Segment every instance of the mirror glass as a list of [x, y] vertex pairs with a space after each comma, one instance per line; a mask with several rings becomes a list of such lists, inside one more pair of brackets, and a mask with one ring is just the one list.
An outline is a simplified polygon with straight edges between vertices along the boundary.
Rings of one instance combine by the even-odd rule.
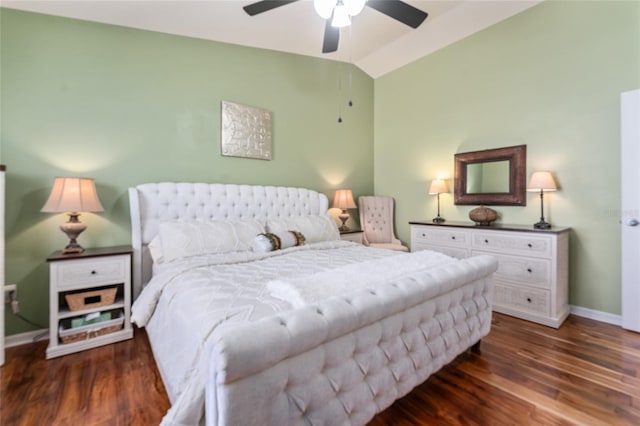
[[455, 205], [526, 205], [526, 145], [455, 154], [454, 201]]
[[467, 185], [466, 190], [468, 194], [487, 193], [509, 193], [509, 173], [510, 161], [502, 160], [504, 161], [494, 161], [471, 164], [467, 164]]

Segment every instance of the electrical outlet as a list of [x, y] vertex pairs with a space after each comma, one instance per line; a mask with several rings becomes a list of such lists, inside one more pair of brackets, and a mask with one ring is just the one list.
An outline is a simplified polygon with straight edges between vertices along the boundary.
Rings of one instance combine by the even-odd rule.
[[17, 300], [17, 288], [15, 284], [10, 284], [12, 285], [5, 285], [4, 288], [5, 303], [9, 303], [14, 300]]

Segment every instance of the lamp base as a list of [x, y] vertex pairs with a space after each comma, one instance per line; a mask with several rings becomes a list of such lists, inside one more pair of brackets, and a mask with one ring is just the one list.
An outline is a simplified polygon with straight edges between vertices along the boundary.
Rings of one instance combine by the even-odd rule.
[[347, 220], [348, 220], [350, 216], [348, 212], [344, 209], [343, 209], [341, 214], [338, 215], [338, 218], [342, 221], [342, 225], [338, 228], [340, 232], [346, 232], [350, 231], [350, 228], [345, 224]]
[[62, 254], [78, 254], [84, 252], [84, 248], [78, 244], [73, 242], [71, 242], [62, 250]]
[[63, 254], [73, 254], [82, 253], [85, 249], [76, 242], [76, 238], [86, 229], [86, 225], [78, 220], [79, 213], [68, 213], [69, 220], [61, 225], [60, 224], [60, 229], [65, 233], [70, 240], [69, 243], [62, 251]]
[[541, 222], [536, 223], [533, 225], [534, 229], [549, 229], [551, 228], [551, 224], [544, 221], [539, 221]]
[[438, 216], [434, 218], [433, 218], [432, 222], [435, 223], [444, 223], [445, 221], [446, 220], [442, 217]]

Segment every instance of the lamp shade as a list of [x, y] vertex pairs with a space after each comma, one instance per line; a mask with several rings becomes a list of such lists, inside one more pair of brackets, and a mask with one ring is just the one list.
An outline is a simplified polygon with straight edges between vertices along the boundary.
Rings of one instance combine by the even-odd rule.
[[104, 211], [97, 194], [94, 179], [85, 178], [56, 177], [49, 198], [41, 210], [43, 212], [60, 213], [69, 212], [100, 212]]
[[533, 173], [528, 184], [527, 191], [532, 192], [536, 192], [541, 190], [548, 191], [556, 191], [557, 187], [554, 179], [551, 173], [547, 171], [539, 171]]
[[334, 198], [333, 205], [334, 208], [344, 209], [342, 210], [356, 208], [353, 197], [352, 190], [348, 189], [340, 189], [336, 191]]
[[434, 195], [442, 193], [447, 193], [448, 189], [446, 183], [443, 179], [434, 179], [431, 183], [429, 189], [429, 193], [430, 195]]

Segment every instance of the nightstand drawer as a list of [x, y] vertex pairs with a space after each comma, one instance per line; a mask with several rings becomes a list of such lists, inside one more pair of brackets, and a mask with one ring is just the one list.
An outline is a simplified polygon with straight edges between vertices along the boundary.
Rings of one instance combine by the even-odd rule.
[[551, 287], [551, 262], [547, 259], [532, 258], [503, 255], [491, 252], [473, 251], [472, 254], [477, 255], [486, 254], [494, 256], [498, 259], [499, 265], [495, 275], [496, 279], [503, 279], [510, 282], [518, 282], [527, 284], [533, 286], [547, 289]]
[[466, 247], [468, 244], [468, 233], [462, 231], [458, 231], [454, 229], [432, 229], [425, 227], [412, 227], [412, 243], [421, 244], [430, 244], [451, 246], [460, 247]]
[[362, 244], [363, 242], [363, 231], [350, 231], [346, 232], [340, 233], [340, 237], [342, 241], [350, 241], [355, 243]]
[[473, 235], [472, 242], [472, 247], [487, 250], [506, 251], [514, 254], [518, 254], [527, 256], [546, 257], [551, 257], [551, 251], [552, 241], [548, 237], [516, 235], [507, 235], [497, 232], [478, 232]]
[[129, 270], [127, 262], [129, 255], [117, 257], [113, 256], [103, 259], [81, 259], [68, 262], [61, 262], [57, 267], [57, 278], [58, 288], [62, 289], [75, 287], [80, 285], [85, 287], [95, 285], [118, 283], [128, 280], [127, 274]]
[[494, 288], [493, 304], [498, 308], [503, 307], [513, 310], [518, 310], [546, 316], [550, 316], [550, 295], [549, 291], [529, 288], [521, 288], [504, 285], [496, 281]]

